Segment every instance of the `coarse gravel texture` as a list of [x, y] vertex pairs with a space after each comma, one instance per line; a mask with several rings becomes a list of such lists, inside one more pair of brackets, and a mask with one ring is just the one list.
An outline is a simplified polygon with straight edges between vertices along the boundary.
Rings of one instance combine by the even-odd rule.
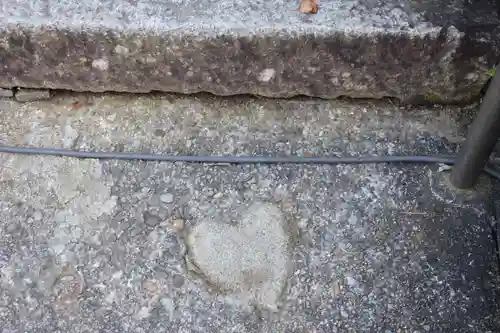
[[[433, 165], [222, 165], [78, 159], [0, 154], [0, 326], [3, 332], [370, 332], [497, 332], [500, 328], [498, 264], [492, 230], [495, 183], [485, 176], [475, 192], [456, 192], [447, 185], [446, 173]], [[224, 99], [206, 96], [151, 95], [147, 96], [58, 94], [52, 100], [26, 103], [0, 99], [0, 144], [182, 154], [209, 154], [330, 155], [454, 153], [475, 108], [401, 108], [387, 101], [355, 103], [343, 101], [249, 99], [244, 97]], [[267, 287], [273, 292], [260, 298]]]

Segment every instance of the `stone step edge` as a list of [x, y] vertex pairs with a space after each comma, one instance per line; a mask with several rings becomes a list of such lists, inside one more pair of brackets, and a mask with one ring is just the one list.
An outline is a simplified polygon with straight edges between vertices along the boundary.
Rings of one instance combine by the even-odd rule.
[[268, 97], [288, 98], [302, 95], [329, 99], [343, 96], [355, 98], [396, 98], [406, 103], [432, 102], [437, 104], [469, 102], [479, 96], [497, 60], [497, 46], [492, 39], [465, 34], [452, 27], [444, 29], [439, 33], [410, 34], [333, 32], [329, 34], [284, 34], [280, 32], [266, 32], [259, 34], [232, 34], [216, 36], [178, 33], [174, 31], [162, 35], [135, 31], [67, 29], [18, 25], [14, 27], [0, 27], [0, 53], [3, 65], [0, 69], [0, 87], [7, 88], [17, 87], [43, 89], [66, 90], [81, 92], [120, 92], [143, 93], [156, 91], [188, 94], [202, 92], [223, 96], [246, 94]]

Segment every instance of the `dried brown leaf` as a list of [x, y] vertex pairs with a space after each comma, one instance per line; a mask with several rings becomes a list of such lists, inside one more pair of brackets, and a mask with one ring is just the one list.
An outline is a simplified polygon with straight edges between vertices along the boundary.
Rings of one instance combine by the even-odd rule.
[[300, 0], [299, 11], [299, 12], [313, 14], [317, 13], [318, 9], [318, 7], [317, 0]]

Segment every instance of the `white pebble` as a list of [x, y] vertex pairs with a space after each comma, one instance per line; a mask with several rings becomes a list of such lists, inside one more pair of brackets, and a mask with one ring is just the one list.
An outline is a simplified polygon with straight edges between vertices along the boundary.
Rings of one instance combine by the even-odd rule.
[[175, 200], [174, 199], [173, 195], [169, 193], [166, 193], [160, 196], [160, 200], [165, 203], [171, 203]]

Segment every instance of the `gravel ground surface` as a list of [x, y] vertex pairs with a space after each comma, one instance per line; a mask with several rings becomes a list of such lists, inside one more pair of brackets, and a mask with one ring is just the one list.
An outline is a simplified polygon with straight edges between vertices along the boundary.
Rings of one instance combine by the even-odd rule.
[[[499, 273], [493, 224], [495, 184], [486, 176], [474, 192], [456, 192], [447, 184], [446, 173], [436, 165], [221, 165], [99, 160], [0, 154], [0, 332], [231, 332], [495, 332], [500, 330]], [[171, 95], [142, 96], [59, 94], [52, 100], [20, 104], [8, 99], [0, 100], [0, 144], [103, 150], [187, 154], [332, 155], [454, 153], [474, 109], [403, 109], [386, 101], [376, 103], [309, 100], [276, 100], [240, 98], [221, 99], [208, 96], [182, 97]]]

